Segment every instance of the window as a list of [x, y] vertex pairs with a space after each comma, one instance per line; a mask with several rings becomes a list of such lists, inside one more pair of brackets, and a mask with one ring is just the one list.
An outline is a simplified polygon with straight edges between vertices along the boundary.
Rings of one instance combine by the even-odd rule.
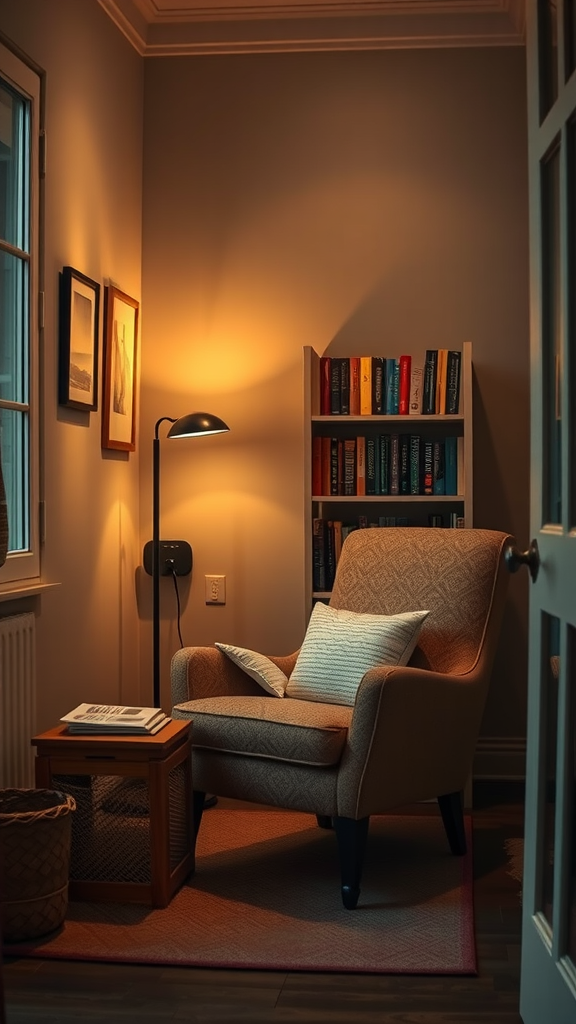
[[39, 577], [39, 570], [38, 346], [39, 125], [40, 78], [35, 72], [0, 44], [0, 450], [7, 501], [9, 534], [7, 561], [0, 569], [0, 584]]

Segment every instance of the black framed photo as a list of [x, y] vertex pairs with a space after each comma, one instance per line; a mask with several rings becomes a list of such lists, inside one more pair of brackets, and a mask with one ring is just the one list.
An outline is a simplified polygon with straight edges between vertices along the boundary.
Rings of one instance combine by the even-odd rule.
[[100, 285], [70, 266], [65, 266], [60, 275], [59, 332], [59, 404], [87, 411], [95, 411], [98, 406], [98, 353], [99, 331]]

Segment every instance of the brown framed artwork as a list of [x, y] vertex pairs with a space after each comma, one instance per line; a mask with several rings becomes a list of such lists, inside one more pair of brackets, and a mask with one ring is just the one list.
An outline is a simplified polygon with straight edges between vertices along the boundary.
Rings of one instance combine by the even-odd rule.
[[99, 328], [100, 285], [72, 267], [66, 265], [60, 274], [59, 289], [59, 372], [58, 395], [59, 404], [87, 411], [95, 411], [98, 406], [98, 350]]
[[131, 451], [135, 451], [136, 399], [136, 381], [139, 303], [115, 287], [109, 285], [105, 290], [105, 317], [103, 393], [102, 436], [101, 444], [103, 448]]

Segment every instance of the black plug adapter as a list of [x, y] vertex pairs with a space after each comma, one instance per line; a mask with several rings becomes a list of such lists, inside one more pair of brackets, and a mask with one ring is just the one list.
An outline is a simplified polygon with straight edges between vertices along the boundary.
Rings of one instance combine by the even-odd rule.
[[[178, 576], [184, 576], [191, 573], [193, 561], [191, 545], [185, 540], [174, 540], [170, 541], [159, 541], [159, 570], [161, 576], [169, 576], [174, 573]], [[153, 541], [149, 541], [144, 545], [143, 560], [144, 568], [147, 574], [152, 575], [153, 571]]]

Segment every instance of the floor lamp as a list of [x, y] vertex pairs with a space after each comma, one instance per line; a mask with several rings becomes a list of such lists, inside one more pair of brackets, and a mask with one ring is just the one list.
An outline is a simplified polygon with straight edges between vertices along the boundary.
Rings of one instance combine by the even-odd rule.
[[153, 695], [154, 707], [161, 707], [160, 694], [160, 449], [159, 428], [161, 423], [167, 421], [173, 424], [167, 434], [167, 438], [183, 438], [227, 432], [229, 428], [223, 420], [209, 413], [195, 412], [183, 416], [179, 418], [163, 417], [158, 420], [155, 426], [153, 445], [153, 525], [152, 548], [153, 612]]

